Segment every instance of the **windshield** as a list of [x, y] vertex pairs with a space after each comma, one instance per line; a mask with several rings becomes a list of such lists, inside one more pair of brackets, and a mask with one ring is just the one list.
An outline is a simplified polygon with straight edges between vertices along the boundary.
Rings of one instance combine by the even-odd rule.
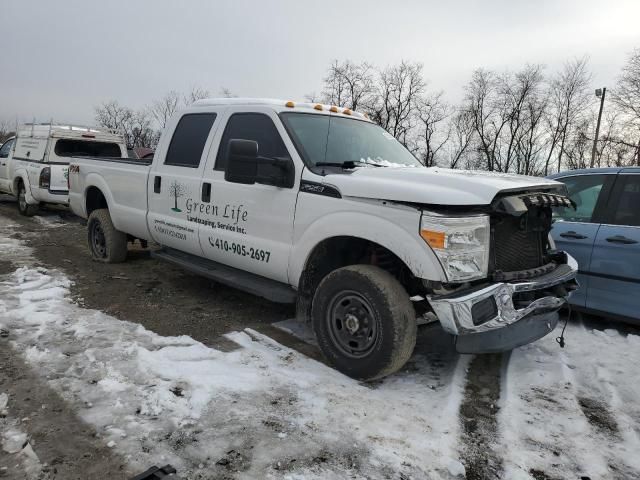
[[422, 166], [416, 158], [390, 134], [380, 127], [369, 122], [326, 115], [287, 112], [280, 115], [301, 155], [309, 165], [315, 165], [321, 163], [331, 163], [342, 164], [346, 162], [352, 162], [357, 164], [377, 166], [400, 167], [410, 166], [415, 167]]

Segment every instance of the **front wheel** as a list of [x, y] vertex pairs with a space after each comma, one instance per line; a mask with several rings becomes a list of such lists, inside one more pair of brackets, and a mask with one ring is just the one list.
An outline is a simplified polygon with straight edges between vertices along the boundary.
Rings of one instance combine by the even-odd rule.
[[25, 216], [32, 216], [36, 214], [38, 210], [39, 206], [38, 204], [34, 205], [28, 204], [26, 200], [26, 189], [23, 183], [20, 181], [18, 188], [18, 192], [17, 196], [19, 213]]
[[312, 304], [312, 323], [319, 345], [325, 356], [339, 371], [353, 378], [364, 380], [374, 380], [398, 371], [411, 356], [416, 342], [417, 324], [414, 310], [406, 290], [391, 274], [378, 267], [370, 265], [354, 265], [337, 269], [326, 276], [317, 288]]
[[108, 209], [98, 209], [91, 212], [87, 223], [89, 248], [95, 260], [105, 263], [119, 263], [125, 261], [127, 253], [127, 237], [125, 233], [114, 228]]

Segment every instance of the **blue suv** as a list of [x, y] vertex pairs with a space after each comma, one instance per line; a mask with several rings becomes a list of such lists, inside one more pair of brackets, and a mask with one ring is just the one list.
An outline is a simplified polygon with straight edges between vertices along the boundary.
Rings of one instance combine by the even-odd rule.
[[566, 184], [570, 198], [576, 203], [576, 209], [560, 207], [554, 209], [554, 221], [551, 233], [558, 249], [568, 251], [579, 263], [578, 277], [581, 287], [571, 297], [571, 304], [587, 311], [640, 324], [640, 167], [575, 170], [556, 174], [548, 177]]

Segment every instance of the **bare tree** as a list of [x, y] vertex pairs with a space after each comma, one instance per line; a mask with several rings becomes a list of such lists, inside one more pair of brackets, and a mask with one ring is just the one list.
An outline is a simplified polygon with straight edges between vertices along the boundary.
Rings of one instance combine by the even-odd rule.
[[548, 94], [550, 98], [551, 107], [547, 116], [547, 122], [549, 130], [549, 145], [544, 170], [545, 176], [549, 171], [550, 161], [554, 153], [557, 152], [557, 170], [561, 170], [562, 160], [566, 150], [566, 143], [573, 127], [580, 123], [581, 118], [590, 106], [590, 97], [588, 93], [592, 75], [588, 71], [588, 58], [587, 56], [566, 62], [562, 70], [552, 78]]
[[127, 107], [120, 105], [115, 99], [102, 104], [95, 108], [97, 122], [100, 126], [120, 132], [124, 137], [126, 143], [129, 148], [138, 147], [147, 147], [151, 148], [155, 146], [158, 140], [158, 134], [151, 127], [151, 120], [150, 115], [147, 110], [142, 110], [137, 112]]
[[355, 110], [368, 104], [374, 92], [374, 69], [369, 63], [365, 62], [357, 64], [347, 60], [341, 63], [336, 60], [331, 64], [327, 75], [324, 79], [324, 87], [322, 95], [322, 102]]
[[628, 118], [628, 127], [635, 127], [635, 135], [637, 139], [634, 143], [636, 145], [634, 154], [636, 165], [640, 166], [640, 48], [637, 48], [630, 53], [627, 63], [623, 67], [613, 94], [613, 100], [618, 107]]
[[374, 103], [369, 107], [371, 118], [406, 146], [411, 142], [410, 134], [417, 123], [417, 115], [421, 97], [425, 90], [426, 84], [423, 78], [423, 65], [419, 63], [411, 63], [403, 60], [400, 64], [388, 67], [379, 72], [377, 90]]
[[467, 152], [471, 144], [474, 137], [474, 127], [473, 120], [470, 114], [467, 110], [462, 109], [457, 111], [450, 119], [448, 136], [451, 140], [451, 145], [449, 153], [449, 168], [457, 168], [460, 161]]
[[207, 98], [211, 96], [209, 91], [196, 86], [194, 86], [189, 93], [183, 96], [183, 102], [185, 106], [189, 106], [195, 102], [195, 101]]
[[499, 157], [499, 149], [502, 133], [509, 121], [509, 115], [507, 111], [507, 99], [505, 95], [499, 95], [499, 88], [502, 82], [494, 72], [478, 68], [473, 74], [471, 80], [466, 89], [465, 107], [469, 114], [474, 128], [478, 143], [477, 151], [483, 157], [485, 168], [490, 171], [496, 170], [501, 171], [502, 167]]
[[7, 139], [14, 135], [15, 135], [16, 122], [12, 122], [7, 120], [0, 120], [0, 143], [4, 143]]
[[622, 71], [618, 79], [617, 84], [612, 96], [613, 100], [624, 113], [634, 118], [635, 121], [640, 122], [640, 48], [637, 48], [630, 54], [626, 64], [623, 66]]
[[225, 87], [221, 87], [220, 92], [221, 96], [225, 98], [235, 98], [238, 96], [232, 92], [229, 88]]
[[420, 144], [420, 157], [424, 166], [434, 166], [439, 153], [449, 140], [452, 133], [450, 129], [445, 130], [441, 127], [450, 114], [449, 107], [443, 100], [443, 92], [438, 92], [433, 94], [425, 95], [420, 101], [417, 107], [417, 115], [419, 122], [419, 131], [418, 140]]
[[174, 89], [160, 99], [154, 102], [149, 109], [151, 114], [154, 118], [160, 128], [164, 129], [168, 121], [178, 108], [180, 101], [180, 95]]
[[147, 110], [141, 110], [133, 113], [131, 120], [130, 129], [128, 133], [128, 143], [133, 147], [138, 147], [155, 148], [159, 140], [159, 132], [153, 129], [151, 116], [149, 114]]

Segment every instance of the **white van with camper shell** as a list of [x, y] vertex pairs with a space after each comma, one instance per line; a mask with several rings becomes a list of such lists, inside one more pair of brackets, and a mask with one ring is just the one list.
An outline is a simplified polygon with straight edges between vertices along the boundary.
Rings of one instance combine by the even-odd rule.
[[26, 124], [19, 127], [16, 137], [9, 139], [0, 149], [0, 192], [17, 196], [20, 213], [29, 216], [35, 214], [41, 203], [68, 205], [68, 165], [71, 156], [88, 156], [106, 158], [126, 156], [126, 147], [123, 137], [115, 132], [96, 128], [48, 123], [49, 124]]

